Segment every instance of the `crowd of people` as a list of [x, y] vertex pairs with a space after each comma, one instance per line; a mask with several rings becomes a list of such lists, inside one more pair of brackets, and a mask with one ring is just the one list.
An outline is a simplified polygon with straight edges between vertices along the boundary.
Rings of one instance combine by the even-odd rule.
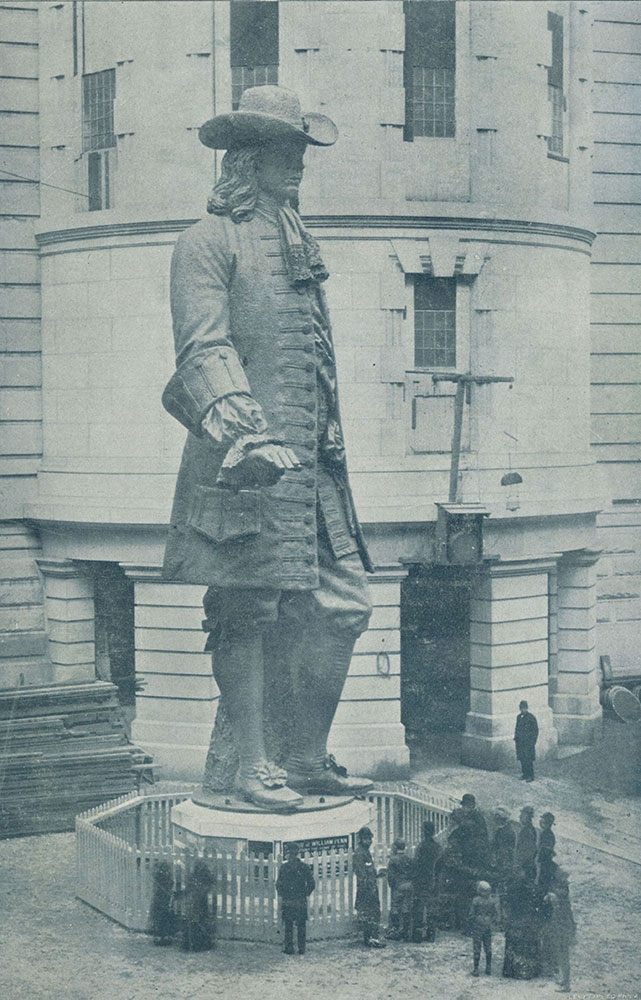
[[528, 805], [521, 810], [516, 831], [507, 811], [499, 807], [493, 812], [491, 837], [484, 815], [477, 807], [474, 795], [467, 793], [450, 817], [445, 847], [436, 842], [434, 823], [424, 822], [422, 839], [412, 856], [403, 840], [395, 840], [387, 866], [377, 868], [371, 852], [372, 832], [367, 827], [359, 831], [353, 864], [357, 882], [356, 909], [366, 947], [385, 947], [380, 932], [381, 913], [377, 880], [386, 877], [390, 888], [390, 915], [386, 938], [420, 942], [435, 942], [438, 929], [456, 930], [472, 937], [473, 976], [478, 976], [482, 951], [485, 957], [485, 974], [492, 972], [492, 937], [495, 930], [504, 933], [505, 945], [502, 975], [518, 979], [560, 975], [560, 991], [570, 991], [570, 949], [575, 937], [575, 924], [570, 901], [568, 874], [555, 862], [554, 814], [545, 811], [539, 818], [538, 831], [534, 824], [534, 810]]
[[[395, 839], [386, 865], [377, 867], [372, 853], [373, 833], [367, 826], [358, 831], [352, 866], [356, 881], [355, 905], [363, 942], [368, 947], [382, 949], [379, 881], [386, 877], [390, 892], [388, 939], [435, 943], [439, 930], [455, 930], [472, 937], [472, 976], [478, 976], [482, 953], [485, 958], [485, 974], [492, 975], [492, 935], [499, 930], [506, 936], [502, 975], [518, 979], [560, 975], [560, 991], [570, 991], [570, 949], [576, 935], [567, 874], [555, 861], [554, 814], [544, 811], [535, 828], [533, 807], [522, 807], [517, 830], [505, 808], [496, 808], [492, 814], [491, 833], [473, 794], [467, 793], [450, 815], [446, 845], [437, 842], [434, 822], [423, 822], [422, 839], [412, 853], [403, 839]], [[184, 889], [175, 890], [170, 864], [162, 861], [155, 866], [149, 930], [157, 944], [170, 944], [177, 936], [182, 949], [198, 951], [214, 947], [216, 912], [215, 874], [201, 858], [188, 875]], [[284, 926], [284, 952], [294, 955], [294, 927], [298, 954], [305, 953], [308, 899], [316, 886], [311, 868], [300, 858], [297, 844], [289, 844], [276, 883]]]

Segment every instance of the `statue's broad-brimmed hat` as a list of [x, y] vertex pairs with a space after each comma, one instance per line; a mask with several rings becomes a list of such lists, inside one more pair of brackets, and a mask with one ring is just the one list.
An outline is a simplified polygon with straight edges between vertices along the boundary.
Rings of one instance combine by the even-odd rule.
[[210, 148], [225, 149], [282, 138], [292, 138], [297, 136], [313, 146], [332, 146], [338, 138], [338, 129], [330, 118], [320, 113], [302, 112], [298, 96], [291, 90], [277, 86], [265, 85], [246, 89], [241, 96], [238, 110], [219, 115], [204, 123], [199, 130], [200, 141]]

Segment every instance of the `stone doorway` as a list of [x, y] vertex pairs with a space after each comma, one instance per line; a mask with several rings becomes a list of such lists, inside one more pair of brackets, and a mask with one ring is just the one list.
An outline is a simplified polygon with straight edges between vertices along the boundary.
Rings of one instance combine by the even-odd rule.
[[458, 745], [470, 704], [470, 623], [471, 573], [467, 568], [414, 566], [401, 587], [401, 715], [410, 749], [418, 755], [438, 745], [440, 734], [448, 744]]
[[131, 724], [135, 716], [135, 641], [134, 618], [134, 584], [117, 563], [96, 561], [85, 564], [93, 580], [95, 623], [95, 640], [96, 674], [98, 679], [112, 682], [117, 688], [122, 717], [128, 736], [131, 736]]

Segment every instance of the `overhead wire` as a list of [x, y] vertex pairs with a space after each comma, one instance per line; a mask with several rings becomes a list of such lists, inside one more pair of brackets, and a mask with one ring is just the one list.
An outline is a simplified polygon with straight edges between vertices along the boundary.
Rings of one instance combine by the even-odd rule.
[[71, 193], [84, 198], [89, 199], [89, 195], [85, 193], [59, 186], [51, 183], [28, 177], [0, 168], [0, 172], [7, 175], [23, 181], [49, 187], [58, 190], [68, 193]]

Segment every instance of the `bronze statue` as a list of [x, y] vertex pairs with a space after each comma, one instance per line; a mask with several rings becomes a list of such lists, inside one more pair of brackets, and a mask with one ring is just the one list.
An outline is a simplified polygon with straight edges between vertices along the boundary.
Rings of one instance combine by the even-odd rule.
[[264, 85], [244, 91], [238, 111], [220, 115], [201, 126], [200, 139], [208, 147], [226, 149], [221, 174], [208, 202], [208, 216], [179, 236], [172, 261], [171, 296], [177, 363], [163, 396], [163, 405], [189, 432], [179, 473], [164, 564], [165, 578], [208, 585], [204, 605], [214, 675], [222, 696], [202, 787], [222, 792], [232, 783], [242, 798], [271, 810], [294, 810], [302, 804], [302, 794], [354, 794], [371, 788], [369, 780], [349, 777], [327, 752], [327, 737], [340, 699], [356, 639], [367, 626], [371, 611], [365, 569], [371, 569], [349, 486], [338, 402], [334, 348], [322, 282], [328, 277], [318, 246], [297, 214], [297, 199], [307, 145], [328, 146], [337, 140], [337, 126], [323, 114], [302, 114], [297, 96], [284, 88]]

